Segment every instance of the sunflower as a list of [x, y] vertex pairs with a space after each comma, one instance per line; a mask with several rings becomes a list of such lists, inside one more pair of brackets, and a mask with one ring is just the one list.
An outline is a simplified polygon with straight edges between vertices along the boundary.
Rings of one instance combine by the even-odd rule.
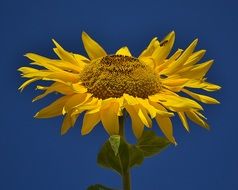
[[39, 85], [35, 87], [43, 93], [33, 99], [33, 101], [39, 100], [51, 93], [59, 93], [61, 96], [54, 102], [40, 110], [35, 116], [37, 118], [49, 118], [63, 115], [64, 118], [61, 129], [61, 134], [65, 134], [75, 123], [80, 114], [84, 113], [83, 122], [81, 129], [82, 136], [90, 133], [100, 121], [108, 134], [114, 135], [119, 133], [119, 118], [127, 112], [131, 119], [131, 123], [133, 132], [138, 139], [141, 136], [145, 125], [148, 129], [152, 127], [152, 120], [155, 119], [162, 132], [170, 142], [176, 143], [173, 133], [173, 129], [171, 117], [177, 114], [186, 130], [189, 131], [188, 119], [205, 128], [209, 128], [205, 116], [201, 113], [203, 109], [199, 102], [207, 104], [216, 104], [220, 102], [211, 97], [193, 92], [189, 89], [201, 89], [209, 92], [219, 90], [220, 86], [207, 82], [205, 76], [213, 63], [213, 59], [202, 63], [197, 64], [205, 54], [205, 50], [194, 51], [198, 41], [196, 38], [185, 50], [179, 49], [176, 52], [169, 56], [175, 40], [175, 34], [173, 30], [161, 42], [156, 38], [152, 39], [148, 46], [138, 57], [134, 57], [130, 52], [128, 47], [122, 47], [114, 54], [107, 54], [105, 50], [85, 32], [82, 33], [82, 41], [88, 57], [66, 51], [54, 40], [53, 41], [56, 47], [52, 50], [57, 54], [58, 59], [51, 59], [32, 53], [28, 53], [24, 55], [32, 61], [31, 67], [21, 67], [19, 70], [23, 77], [28, 79], [19, 87], [20, 91], [33, 82], [40, 80], [52, 82], [49, 86]]

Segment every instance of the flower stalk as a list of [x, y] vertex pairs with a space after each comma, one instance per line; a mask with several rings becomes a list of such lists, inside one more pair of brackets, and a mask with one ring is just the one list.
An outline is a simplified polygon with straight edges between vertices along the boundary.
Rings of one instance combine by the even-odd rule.
[[123, 190], [131, 190], [131, 182], [130, 173], [130, 169], [129, 169], [123, 174], [122, 178], [123, 184]]
[[[122, 174], [122, 182], [123, 190], [130, 190], [131, 188], [131, 183], [130, 172], [130, 168], [129, 168], [124, 172]], [[119, 118], [119, 135], [124, 139], [125, 143], [126, 141], [124, 133], [124, 115], [120, 117]]]

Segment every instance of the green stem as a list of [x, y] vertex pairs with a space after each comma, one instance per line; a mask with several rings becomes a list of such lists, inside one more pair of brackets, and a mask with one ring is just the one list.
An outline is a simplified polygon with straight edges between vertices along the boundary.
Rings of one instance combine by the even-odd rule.
[[131, 189], [130, 178], [130, 171], [129, 168], [127, 172], [123, 174], [122, 178], [123, 182], [123, 190], [130, 190]]
[[[131, 184], [130, 180], [131, 182], [130, 178], [131, 180], [130, 175], [130, 169], [129, 169], [125, 172], [123, 172], [122, 176], [122, 180], [123, 190], [131, 190]], [[122, 116], [120, 117], [119, 118], [119, 134], [125, 141], [124, 128], [124, 117]]]

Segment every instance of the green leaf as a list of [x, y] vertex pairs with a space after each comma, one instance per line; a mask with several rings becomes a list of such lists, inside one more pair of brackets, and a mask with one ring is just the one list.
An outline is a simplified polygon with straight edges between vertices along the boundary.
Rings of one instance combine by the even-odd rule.
[[109, 141], [113, 150], [116, 156], [117, 154], [118, 156], [118, 152], [120, 144], [120, 136], [118, 135], [112, 135], [111, 137], [110, 135]]
[[142, 135], [139, 139], [137, 144], [136, 147], [143, 151], [145, 157], [149, 157], [159, 153], [169, 145], [171, 144], [167, 139], [162, 137], [158, 137], [155, 132], [147, 130], [148, 131], [144, 131]]
[[99, 184], [95, 184], [97, 185], [93, 185], [87, 188], [87, 190], [114, 190], [112, 189]]
[[143, 151], [134, 145], [130, 145], [129, 151], [130, 155], [130, 167], [136, 166], [137, 164], [137, 166], [141, 165], [144, 159], [144, 155]]
[[[112, 146], [112, 142], [116, 142], [115, 137], [113, 141], [113, 138], [111, 141], [111, 143], [109, 139], [102, 147], [98, 155], [97, 160], [98, 164], [104, 167], [112, 169], [116, 171], [121, 175], [129, 169], [129, 145], [125, 142], [123, 138], [120, 138], [120, 141], [119, 146], [118, 146], [118, 142], [114, 144], [113, 143], [114, 149]], [[118, 148], [117, 151], [118, 151], [116, 155], [115, 153], [116, 148], [117, 146]]]

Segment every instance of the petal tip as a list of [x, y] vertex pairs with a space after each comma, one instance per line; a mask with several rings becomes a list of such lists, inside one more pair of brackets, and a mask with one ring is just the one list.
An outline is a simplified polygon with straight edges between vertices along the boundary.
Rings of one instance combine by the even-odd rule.
[[175, 36], [175, 31], [173, 29], [170, 33], [170, 35]]
[[85, 31], [82, 31], [82, 36], [81, 34], [82, 39], [89, 36]]
[[30, 53], [26, 53], [22, 56], [29, 58], [28, 57]]
[[54, 39], [52, 39], [52, 41], [57, 48], [59, 45], [59, 43]]
[[88, 134], [89, 133], [84, 130], [81, 130], [81, 135], [84, 136]]
[[61, 136], [63, 136], [68, 132], [61, 129], [61, 133], [60, 131]]
[[195, 46], [196, 44], [197, 46], [198, 41], [199, 41], [197, 37], [193, 42]]
[[39, 114], [39, 112], [37, 112], [34, 116], [34, 118], [38, 118]]

